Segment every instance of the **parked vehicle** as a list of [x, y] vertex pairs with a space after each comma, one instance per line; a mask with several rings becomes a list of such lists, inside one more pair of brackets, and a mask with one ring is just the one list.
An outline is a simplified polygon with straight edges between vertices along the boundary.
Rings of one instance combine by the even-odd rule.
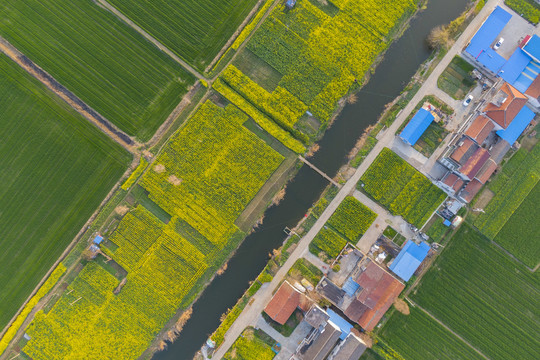
[[474, 97], [471, 95], [469, 95], [463, 102], [463, 106], [466, 107], [470, 104]]
[[494, 50], [498, 50], [503, 43], [504, 42], [504, 38], [501, 37], [495, 44], [493, 47]]

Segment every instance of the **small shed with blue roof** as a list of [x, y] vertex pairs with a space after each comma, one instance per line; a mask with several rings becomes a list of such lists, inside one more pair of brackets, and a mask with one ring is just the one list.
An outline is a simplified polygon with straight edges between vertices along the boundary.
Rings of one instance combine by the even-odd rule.
[[94, 244], [98, 245], [103, 241], [103, 237], [99, 235], [96, 235], [93, 241]]
[[422, 135], [433, 121], [434, 117], [431, 112], [423, 108], [421, 108], [409, 122], [407, 125], [399, 135], [402, 140], [411, 146], [415, 145]]
[[329, 320], [339, 327], [341, 331], [340, 339], [343, 340], [348, 336], [350, 332], [353, 327], [353, 325], [351, 324], [331, 309], [327, 309], [327, 313], [329, 316]]
[[411, 240], [408, 240], [398, 255], [388, 268], [405, 281], [408, 281], [426, 257], [430, 249], [429, 244], [422, 242], [418, 244]]

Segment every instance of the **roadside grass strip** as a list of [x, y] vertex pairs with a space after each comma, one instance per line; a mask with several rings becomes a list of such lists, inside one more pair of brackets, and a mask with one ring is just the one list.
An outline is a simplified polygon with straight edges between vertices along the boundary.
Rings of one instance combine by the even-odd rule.
[[91, 107], [128, 134], [147, 142], [178, 104], [194, 80], [183, 68], [110, 12], [100, 7], [93, 0], [80, 0], [76, 2], [65, 0], [30, 0], [26, 1], [5, 0], [0, 15], [0, 34], [23, 53]]
[[449, 244], [424, 276], [419, 287], [411, 297], [414, 301], [488, 357], [495, 360], [516, 359], [536, 359], [540, 358], [540, 278], [537, 273], [532, 273], [526, 268], [511, 258], [470, 226], [465, 224], [456, 233]]
[[392, 214], [401, 216], [410, 223], [419, 228], [425, 223], [446, 197], [444, 192], [431, 183], [429, 179], [389, 149], [385, 147], [361, 178], [357, 186], [361, 190], [365, 192], [387, 208]]
[[2, 249], [0, 256], [0, 329], [7, 324], [82, 227], [126, 169], [131, 157], [123, 148], [113, 142], [41, 84], [4, 55], [0, 54], [0, 199], [0, 245]]

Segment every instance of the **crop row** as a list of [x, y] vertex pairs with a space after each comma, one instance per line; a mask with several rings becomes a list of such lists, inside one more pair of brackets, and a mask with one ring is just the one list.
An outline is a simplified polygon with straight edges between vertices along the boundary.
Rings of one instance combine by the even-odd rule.
[[457, 337], [419, 309], [409, 305], [410, 314], [405, 315], [395, 310], [392, 315], [379, 334], [387, 345], [400, 354], [404, 359], [409, 360], [421, 359], [426, 360], [480, 360], [485, 359]]
[[[282, 156], [241, 125], [248, 117], [232, 104], [222, 109], [210, 102], [206, 102], [180, 131], [174, 135], [154, 163], [152, 170], [147, 172], [142, 179], [142, 186], [148, 190], [152, 199], [169, 213], [178, 215], [212, 242], [220, 243], [234, 231], [231, 226], [241, 212], [283, 160]], [[227, 235], [224, 239], [219, 234]]]
[[[0, 254], [0, 328], [4, 328], [72, 240], [127, 168], [130, 160], [129, 153], [111, 140], [50, 91], [4, 54], [0, 54], [0, 176], [0, 233], [0, 246], [3, 250]], [[0, 18], [4, 18], [5, 13], [2, 9]]]
[[287, 131], [282, 128], [276, 123], [265, 115], [245, 98], [219, 79], [214, 82], [213, 88], [252, 118], [258, 125], [288, 148], [298, 153], [303, 153], [305, 149], [304, 145], [296, 139]]
[[[329, 228], [323, 228], [315, 237], [312, 242], [311, 245], [316, 247], [315, 252], [319, 249], [327, 254], [332, 258], [337, 257], [347, 242], [343, 237], [331, 229]], [[317, 253], [314, 255], [318, 255]]]
[[421, 285], [412, 298], [416, 302], [490, 358], [495, 359], [536, 359], [540, 357], [540, 341], [538, 336], [538, 322], [540, 318], [540, 290], [538, 277], [523, 266], [517, 263], [479, 233], [467, 225], [463, 225], [431, 269], [424, 275]]
[[530, 267], [533, 268], [540, 262], [540, 244], [538, 218], [539, 214], [538, 207], [540, 203], [540, 181], [537, 184], [507, 221], [498, 233], [494, 240]]
[[129, 190], [134, 184], [138, 178], [143, 172], [146, 168], [148, 164], [148, 161], [143, 157], [141, 157], [139, 165], [137, 167], [130, 175], [120, 187], [124, 190]]
[[501, 171], [488, 188], [496, 194], [485, 208], [485, 212], [478, 216], [474, 224], [485, 235], [492, 239], [496, 237], [507, 221], [520, 205], [540, 180], [540, 146], [535, 146], [530, 153], [525, 149], [520, 149], [508, 162]]
[[293, 127], [296, 122], [307, 110], [307, 106], [289, 92], [283, 88], [278, 86], [272, 93], [269, 93], [259, 85], [245, 75], [232, 64], [222, 74], [221, 79], [233, 89], [256, 107], [263, 112], [267, 112], [281, 127], [290, 132], [295, 133]]
[[[32, 339], [25, 348], [25, 352], [36, 359], [78, 359], [84, 351], [88, 354], [82, 357], [125, 359], [138, 357], [155, 335], [176, 311], [181, 302], [207, 269], [204, 255], [195, 247], [167, 226], [157, 226], [158, 220], [142, 207], [138, 207], [126, 216], [116, 231], [126, 236], [129, 232], [129, 242], [119, 243], [119, 247], [112, 255], [113, 259], [118, 260], [117, 255], [126, 246], [141, 244], [147, 250], [136, 252], [132, 250], [133, 266], [128, 269], [127, 281], [116, 297], [113, 293], [120, 281], [94, 262], [88, 263], [70, 285], [67, 291], [48, 314], [36, 317], [29, 329]], [[148, 232], [152, 233], [153, 243], [149, 244]], [[107, 335], [114, 332], [113, 340]], [[121, 236], [113, 235], [114, 239], [118, 240]], [[86, 327], [82, 329], [81, 320]], [[100, 342], [99, 348], [94, 346]]]
[[143, 0], [111, 0], [109, 2], [145, 30], [179, 56], [199, 69], [204, 70], [205, 66], [214, 58], [244, 20], [256, 3], [256, 0], [223, 0], [219, 1], [207, 0], [154, 0], [150, 2]]
[[371, 225], [377, 216], [373, 211], [358, 200], [352, 196], [348, 196], [342, 202], [328, 221], [328, 224], [346, 237], [351, 242], [356, 242], [360, 236], [364, 234]]
[[66, 269], [63, 263], [60, 263], [54, 270], [48, 278], [39, 289], [35, 295], [29, 300], [17, 317], [10, 326], [5, 333], [0, 339], [0, 356], [3, 353], [22, 325], [26, 318], [32, 311], [37, 304], [56, 284], [60, 278], [65, 273]]
[[429, 181], [430, 180], [397, 155], [387, 148], [384, 148], [359, 181], [358, 187], [385, 206], [394, 214], [403, 216], [404, 219], [418, 227], [423, 225], [446, 197], [444, 193]]
[[0, 33], [17, 48], [95, 110], [130, 135], [137, 136], [144, 141], [148, 140], [181, 100], [193, 78], [176, 62], [111, 13], [90, 0], [82, 0], [75, 3], [67, 0], [32, 0], [26, 1], [6, 0], [0, 28]]
[[292, 11], [284, 12], [282, 6], [277, 6], [270, 16], [255, 34], [248, 45], [248, 49], [284, 75], [279, 84], [310, 107], [307, 109], [323, 122], [329, 119], [338, 100], [346, 94], [351, 86], [362, 78], [380, 52], [385, 49], [389, 40], [385, 38], [399, 20], [414, 10], [416, 5], [411, 1], [398, 1], [381, 2], [371, 1], [356, 1], [344, 2], [339, 6], [341, 10], [334, 16], [330, 16], [308, 1], [299, 2]]

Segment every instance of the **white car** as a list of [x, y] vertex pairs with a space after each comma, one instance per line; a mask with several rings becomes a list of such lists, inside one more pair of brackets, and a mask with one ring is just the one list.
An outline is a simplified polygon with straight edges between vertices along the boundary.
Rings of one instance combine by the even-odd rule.
[[466, 107], [470, 104], [474, 97], [471, 95], [469, 95], [463, 102], [463, 106]]
[[504, 42], [504, 38], [501, 37], [495, 44], [493, 47], [493, 50], [498, 50], [503, 43]]

